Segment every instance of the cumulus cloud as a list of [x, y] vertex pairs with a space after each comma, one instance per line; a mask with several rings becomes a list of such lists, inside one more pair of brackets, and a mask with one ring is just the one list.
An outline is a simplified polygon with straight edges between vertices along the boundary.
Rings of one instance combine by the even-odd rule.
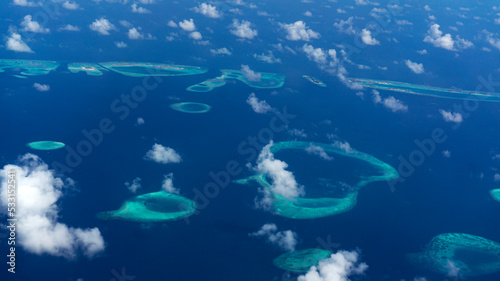
[[385, 107], [389, 109], [394, 112], [400, 111], [405, 112], [408, 110], [408, 107], [401, 101], [397, 99], [392, 96], [390, 96], [387, 98], [382, 99], [379, 92], [375, 90], [372, 91], [373, 95], [373, 100], [375, 104], [380, 103]]
[[277, 225], [270, 223], [263, 225], [259, 231], [249, 234], [249, 236], [258, 237], [262, 237], [266, 238], [268, 242], [272, 243], [274, 245], [278, 246], [284, 250], [292, 252], [295, 251], [295, 247], [297, 243], [297, 239], [298, 235], [294, 232], [290, 230], [282, 231], [278, 231]]
[[65, 1], [63, 4], [63, 8], [70, 10], [75, 10], [79, 9], [79, 5], [75, 2], [73, 2]]
[[174, 178], [173, 173], [168, 173], [170, 174], [164, 175], [164, 179], [162, 183], [162, 189], [168, 193], [179, 194], [179, 189], [175, 188], [173, 184], [173, 180]]
[[[296, 198], [305, 195], [304, 187], [297, 183], [292, 172], [285, 170], [289, 165], [285, 162], [274, 158], [274, 154], [270, 150], [274, 144], [272, 141], [263, 148], [258, 157], [255, 169], [258, 173], [266, 174], [271, 180], [271, 186], [270, 188], [272, 193], [288, 198]], [[270, 194], [265, 192], [264, 192], [262, 200], [256, 201], [256, 205], [266, 209], [270, 207]]]
[[446, 122], [461, 123], [463, 120], [463, 115], [458, 112], [449, 112], [442, 109], [439, 110], [439, 111]]
[[135, 40], [148, 39], [148, 40], [157, 39], [149, 33], [145, 35], [139, 31], [142, 29], [140, 27], [136, 28], [134, 27], [130, 29], [129, 30], [127, 34], [129, 39]]
[[202, 36], [200, 32], [196, 31], [192, 32], [189, 35], [189, 37], [195, 40], [201, 40], [202, 38]]
[[379, 45], [380, 43], [380, 42], [371, 36], [371, 31], [370, 31], [367, 29], [362, 29], [361, 34], [361, 40], [367, 45]]
[[48, 33], [51, 31], [47, 28], [45, 28], [40, 25], [37, 21], [33, 21], [31, 15], [26, 15], [21, 23], [21, 26], [24, 27], [23, 30], [24, 31], [36, 33]]
[[245, 78], [249, 81], [253, 81], [253, 82], [257, 81], [261, 81], [261, 74], [259, 73], [257, 73], [250, 69], [251, 68], [247, 65], [241, 65], [241, 71]]
[[119, 48], [126, 48], [127, 46], [127, 44], [125, 42], [121, 41], [119, 42], [114, 42], [115, 46]]
[[232, 52], [231, 52], [225, 47], [217, 49], [210, 49], [210, 51], [212, 55], [228, 55], [228, 56], [232, 55]]
[[293, 129], [291, 129], [287, 131], [288, 134], [292, 136], [297, 137], [306, 138], [307, 136], [307, 135], [304, 131], [306, 130], [302, 129], [300, 130], [295, 128]]
[[261, 55], [256, 54], [252, 55], [255, 56], [253, 57], [261, 61], [271, 64], [277, 63], [281, 63], [281, 59], [275, 57], [272, 51], [270, 49], [267, 53], [259, 54]]
[[264, 100], [260, 100], [256, 97], [254, 93], [251, 93], [247, 99], [246, 101], [252, 108], [256, 113], [264, 114], [272, 110], [272, 107]]
[[210, 4], [204, 3], [202, 3], [198, 5], [200, 6], [194, 8], [194, 11], [210, 18], [220, 18], [220, 13], [218, 12], [216, 7]]
[[180, 22], [179, 23], [179, 27], [185, 31], [190, 32], [194, 31], [196, 28], [195, 24], [193, 19], [188, 20], [184, 20]]
[[[335, 76], [348, 87], [355, 90], [359, 90], [363, 87], [358, 83], [353, 83], [347, 80], [346, 76], [348, 73], [343, 65], [341, 60], [337, 57], [337, 51], [334, 49], [323, 50], [322, 48], [314, 48], [313, 46], [306, 43], [302, 48], [302, 50], [306, 55], [308, 59], [316, 63], [320, 69], [324, 70], [330, 74]], [[345, 52], [341, 51], [341, 55], [345, 56]]]
[[12, 33], [10, 37], [7, 38], [6, 47], [7, 50], [15, 51], [16, 52], [22, 52], [33, 53], [33, 52], [29, 46], [23, 41], [20, 34], [16, 33]]
[[45, 92], [50, 90], [50, 86], [46, 84], [44, 84], [34, 83], [33, 87], [37, 90], [41, 92]]
[[323, 159], [326, 160], [331, 160], [334, 158], [330, 156], [329, 156], [322, 147], [314, 145], [312, 143], [307, 147], [305, 148], [306, 152], [312, 155], [317, 155]]
[[362, 274], [368, 269], [368, 264], [359, 262], [359, 253], [356, 251], [339, 251], [328, 258], [320, 261], [317, 266], [312, 266], [307, 273], [298, 277], [297, 281], [350, 281], [349, 276]]
[[494, 177], [494, 181], [496, 182], [500, 182], [500, 174], [499, 173], [495, 173]]
[[141, 188], [141, 178], [137, 177], [131, 182], [133, 183], [127, 182], [124, 183], [128, 190], [132, 192], [132, 193], [136, 193], [137, 190]]
[[173, 149], [169, 147], [166, 147], [160, 144], [154, 144], [151, 150], [149, 150], [146, 154], [144, 158], [147, 160], [150, 160], [155, 162], [164, 164], [171, 163], [178, 163], [182, 161], [181, 156]]
[[169, 20], [169, 22], [167, 24], [169, 27], [176, 28], [178, 27], [177, 23], [173, 22], [175, 21]]
[[350, 142], [344, 141], [344, 142], [336, 140], [332, 145], [339, 148], [345, 152], [346, 153], [352, 153], [354, 151], [349, 143]]
[[281, 28], [283, 28], [287, 33], [286, 37], [288, 40], [295, 41], [303, 40], [304, 41], [310, 41], [310, 39], [315, 39], [320, 37], [319, 33], [314, 31], [311, 29], [307, 28], [306, 23], [302, 21], [296, 21], [295, 23], [287, 24], [280, 23]]
[[146, 122], [145, 121], [142, 117], [140, 117], [136, 120], [136, 124], [138, 125], [142, 125]]
[[68, 24], [67, 25], [58, 29], [60, 31], [70, 31], [75, 32], [80, 31], [79, 27], [77, 26], [75, 26]]
[[40, 6], [40, 4], [31, 1], [23, 0], [13, 0], [13, 4], [19, 6], [29, 7], [33, 7]]
[[441, 48], [452, 51], [456, 51], [473, 47], [473, 43], [467, 40], [463, 39], [458, 36], [455, 37], [455, 41], [452, 37], [450, 33], [443, 35], [443, 32], [439, 29], [441, 25], [437, 24], [430, 25], [430, 27], [425, 38], [424, 37], [424, 42], [432, 44], [433, 46]]
[[342, 32], [353, 35], [356, 34], [353, 24], [354, 17], [350, 17], [346, 20], [339, 19], [339, 21], [333, 24], [340, 32]]
[[234, 35], [241, 38], [246, 39], [253, 39], [258, 34], [257, 30], [255, 30], [251, 29], [251, 23], [248, 21], [243, 20], [241, 23], [237, 19], [233, 19], [233, 22], [231, 26], [230, 32]]
[[410, 60], [405, 60], [405, 63], [408, 68], [413, 72], [417, 74], [421, 74], [424, 73], [424, 67], [422, 63], [419, 63], [413, 62]]
[[151, 11], [147, 9], [142, 7], [137, 7], [139, 6], [135, 3], [131, 5], [132, 11], [133, 13], [137, 13], [142, 14], [151, 13]]
[[17, 242], [28, 252], [39, 255], [46, 254], [63, 257], [71, 259], [76, 257], [79, 252], [83, 252], [87, 257], [91, 257], [104, 250], [105, 244], [98, 228], [89, 228], [85, 229], [70, 227], [58, 221], [60, 210], [57, 203], [62, 198], [64, 189], [74, 184], [70, 178], [65, 180], [55, 176], [55, 172], [37, 156], [32, 154], [26, 154], [18, 158], [18, 165], [6, 165], [0, 171], [1, 186], [0, 191], [1, 196], [0, 203], [2, 210], [7, 210], [8, 196], [8, 171], [15, 171], [17, 184], [17, 225], [16, 229], [18, 237]]
[[106, 19], [104, 18], [99, 18], [101, 19], [97, 19], [93, 22], [89, 26], [90, 29], [97, 32], [102, 35], [108, 35], [110, 34], [109, 31], [114, 30], [116, 30], [116, 27]]

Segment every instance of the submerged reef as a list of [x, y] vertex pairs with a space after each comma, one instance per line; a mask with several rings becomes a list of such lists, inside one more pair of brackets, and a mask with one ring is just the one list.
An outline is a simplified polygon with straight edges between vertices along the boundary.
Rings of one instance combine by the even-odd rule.
[[170, 107], [175, 110], [178, 111], [186, 113], [195, 113], [193, 114], [205, 113], [211, 110], [211, 106], [206, 104], [194, 102], [184, 102], [180, 103], [176, 103], [171, 105]]
[[19, 69], [21, 74], [31, 76], [40, 75], [44, 75], [50, 73], [50, 71], [55, 70], [59, 65], [59, 63], [54, 61], [29, 60], [20, 60], [4, 59], [0, 59], [0, 72], [4, 72], [7, 69]]
[[240, 81], [253, 88], [266, 89], [278, 88], [283, 86], [285, 81], [286, 75], [279, 74], [273, 73], [267, 73], [262, 72], [260, 73], [255, 73], [260, 76], [260, 79], [253, 81], [248, 80], [243, 73], [239, 70], [233, 70], [221, 69], [222, 75], [218, 77], [206, 80], [202, 82], [188, 87], [187, 90], [194, 92], [209, 92], [215, 88], [220, 87], [225, 85], [228, 79], [235, 79]]
[[306, 79], [312, 83], [322, 87], [327, 87], [327, 85], [320, 80], [311, 76], [305, 75], [301, 76]]
[[500, 271], [500, 244], [482, 237], [460, 233], [445, 233], [437, 236], [432, 239], [424, 252], [414, 253], [407, 254], [407, 259], [415, 266], [447, 275], [464, 276], [475, 276], [489, 274]]
[[157, 63], [133, 62], [108, 62], [104, 63], [99, 64], [109, 70], [128, 76], [136, 77], [157, 76], [170, 76], [191, 75], [205, 73], [208, 69], [200, 67], [192, 66], [178, 65]]
[[[266, 174], [258, 174], [247, 178], [234, 181], [235, 183], [244, 184], [248, 184], [255, 182], [259, 185], [271, 195], [272, 205], [272, 211], [281, 216], [294, 219], [314, 219], [344, 213], [350, 210], [356, 205], [358, 193], [361, 188], [372, 182], [393, 180], [399, 177], [397, 171], [390, 165], [370, 155], [352, 149], [346, 150], [340, 147], [329, 144], [299, 141], [287, 141], [277, 143], [270, 147], [270, 151], [274, 154], [280, 151], [287, 150], [295, 150], [304, 151], [312, 145], [322, 148], [325, 152], [347, 157], [351, 159], [358, 160], [362, 163], [367, 164], [372, 168], [375, 174], [360, 176], [344, 194], [340, 197], [326, 197], [306, 198], [302, 197], [288, 198], [284, 197], [279, 194], [273, 193], [272, 188], [272, 183], [269, 182]], [[320, 179], [323, 183], [326, 179]]]
[[306, 272], [313, 266], [317, 265], [320, 261], [329, 257], [332, 255], [332, 252], [322, 249], [318, 249], [307, 249], [290, 252], [281, 255], [273, 260], [274, 265], [286, 271], [301, 272]]
[[66, 145], [65, 144], [61, 142], [51, 141], [38, 141], [34, 142], [31, 142], [27, 144], [27, 146], [33, 149], [40, 150], [53, 150], [62, 148]]
[[98, 214], [98, 218], [103, 220], [120, 219], [141, 222], [158, 222], [181, 219], [192, 215], [196, 209], [196, 205], [194, 201], [179, 195], [168, 193], [164, 191], [160, 191], [141, 195], [124, 202], [120, 209], [112, 211], [104, 212]]
[[497, 201], [500, 202], [500, 189], [494, 189], [490, 191], [491, 196]]
[[98, 64], [94, 63], [72, 63], [68, 64], [68, 70], [73, 73], [84, 72], [88, 75], [93, 76], [99, 76], [103, 74], [103, 71], [106, 71], [106, 69]]
[[488, 92], [472, 91], [441, 88], [400, 82], [357, 78], [347, 79], [352, 83], [358, 83], [365, 87], [377, 89], [418, 95], [423, 95], [442, 98], [447, 98], [467, 100], [487, 101], [494, 102], [500, 102], [500, 93]]

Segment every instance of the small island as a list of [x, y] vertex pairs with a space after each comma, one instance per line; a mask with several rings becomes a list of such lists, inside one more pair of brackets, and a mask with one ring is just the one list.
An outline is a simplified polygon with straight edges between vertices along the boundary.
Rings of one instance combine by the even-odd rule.
[[62, 148], [66, 145], [65, 144], [61, 142], [51, 141], [38, 141], [34, 142], [31, 142], [27, 144], [28, 147], [33, 149], [40, 150], [53, 150]]
[[327, 85], [320, 80], [311, 76], [305, 75], [301, 76], [306, 79], [312, 83], [322, 87], [327, 87]]

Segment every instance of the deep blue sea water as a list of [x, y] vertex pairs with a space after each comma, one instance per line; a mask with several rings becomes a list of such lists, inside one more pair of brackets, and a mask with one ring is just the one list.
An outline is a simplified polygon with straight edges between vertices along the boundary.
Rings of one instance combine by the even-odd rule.
[[[29, 44], [36, 54], [18, 54], [0, 48], [0, 58], [57, 60], [63, 63], [54, 73], [20, 79], [10, 76], [13, 72], [0, 73], [0, 131], [0, 166], [15, 162], [18, 156], [29, 152], [38, 155], [46, 163], [63, 162], [67, 154], [66, 149], [45, 152], [30, 150], [25, 143], [48, 139], [60, 141], [73, 148], [83, 139], [82, 130], [97, 129], [102, 118], [110, 118], [116, 127], [73, 171], [63, 174], [76, 181], [75, 187], [66, 190], [60, 202], [59, 220], [73, 227], [98, 227], [106, 242], [105, 252], [90, 260], [82, 256], [74, 260], [28, 253], [18, 246], [18, 272], [15, 280], [112, 280], [122, 268], [137, 280], [285, 280], [284, 272], [273, 265], [272, 260], [284, 251], [260, 239], [247, 236], [266, 223], [275, 223], [281, 229], [291, 229], [299, 235], [298, 249], [319, 247], [322, 241], [331, 241], [338, 249], [361, 250], [361, 259], [370, 266], [364, 275], [351, 280], [412, 280], [417, 276], [426, 276], [428, 280], [455, 280], [438, 274], [412, 267], [404, 258], [405, 253], [422, 251], [431, 238], [441, 233], [462, 232], [500, 241], [499, 213], [500, 205], [490, 197], [489, 190], [499, 187], [492, 179], [498, 168], [498, 160], [491, 159], [499, 150], [499, 108], [497, 103], [483, 103], [456, 129], [440, 117], [439, 109], [449, 110], [464, 101], [386, 92], [381, 91], [382, 97], [393, 96], [408, 105], [408, 111], [395, 113], [372, 101], [371, 91], [365, 90], [363, 100], [335, 78], [320, 70], [302, 54], [278, 53], [284, 63], [269, 65], [255, 60], [251, 54], [262, 53], [278, 42], [289, 44], [285, 39], [274, 40], [276, 33], [261, 26], [254, 44], [228, 39], [227, 27], [233, 18], [227, 18], [217, 26], [225, 32], [210, 34], [214, 47], [232, 46], [232, 57], [211, 57], [206, 49], [183, 39], [168, 43], [164, 40], [128, 42], [129, 48], [115, 49], [113, 41], [128, 40], [122, 32], [104, 40], [86, 28], [90, 20], [105, 15], [117, 25], [130, 7], [118, 4], [102, 3], [98, 6], [81, 3], [85, 10], [76, 12], [72, 23], [86, 29], [78, 34], [51, 34], [50, 41], [35, 39]], [[254, 174], [246, 166], [252, 155], [239, 153], [238, 145], [268, 127], [273, 114], [256, 114], [245, 101], [252, 92], [278, 110], [285, 110], [296, 116], [288, 125], [289, 129], [304, 129], [307, 141], [330, 143], [329, 133], [356, 149], [374, 156], [398, 169], [400, 154], [405, 158], [417, 148], [415, 141], [430, 138], [434, 129], [441, 128], [448, 137], [416, 170], [392, 191], [386, 182], [372, 183], [361, 190], [356, 208], [344, 214], [312, 220], [292, 220], [253, 208], [258, 186], [230, 183], [197, 214], [183, 220], [155, 224], [97, 220], [96, 213], [119, 208], [123, 201], [133, 196], [123, 184], [139, 176], [142, 180], [139, 194], [158, 191], [164, 174], [173, 173], [175, 185], [183, 196], [194, 198], [195, 190], [213, 181], [209, 172], [225, 171], [228, 160], [235, 160], [243, 170], [232, 181]], [[405, 11], [406, 18], [416, 23], [408, 32], [398, 35], [399, 45], [390, 46], [390, 35], [382, 35], [382, 46], [368, 47], [351, 57], [355, 62], [372, 66], [370, 70], [349, 69], [350, 76], [399, 81], [443, 87], [474, 89], [480, 83], [478, 77], [497, 76], [498, 49], [482, 53], [480, 43], [473, 49], [464, 50], [456, 56], [421, 41], [427, 31], [426, 12]], [[166, 78], [123, 120], [109, 108], [113, 101], [142, 83], [142, 78], [127, 77], [110, 71], [99, 77], [68, 73], [66, 62], [100, 62], [117, 60], [162, 62], [209, 67], [207, 74]], [[237, 80], [207, 93], [186, 92], [186, 87], [220, 75], [219, 69], [240, 69], [241, 64], [248, 64], [257, 71], [287, 74], [284, 87], [275, 90], [253, 89]], [[159, 1], [157, 9], [169, 12], [154, 12], [145, 19], [133, 14], [129, 20], [149, 32], [164, 38], [167, 21], [194, 17], [198, 27], [209, 26], [212, 21], [188, 10], [196, 3], [178, 5]], [[335, 19], [325, 13], [322, 17], [310, 19], [307, 24], [322, 33], [322, 37], [312, 43], [316, 47], [329, 48], [353, 40], [351, 36], [329, 30]], [[264, 10], [281, 14], [277, 22], [293, 22], [304, 18], [302, 14], [305, 8], [321, 15], [324, 2], [312, 8], [301, 2], [283, 11], [280, 3], [256, 3]], [[155, 142], [172, 147], [183, 157], [180, 164], [159, 164], [142, 159]], [[201, 102], [212, 106], [212, 110], [204, 114], [187, 114], [170, 109], [170, 104], [185, 101]], [[318, 173], [318, 168], [291, 155], [284, 156], [300, 179]], [[27, 12], [20, 7], [9, 7], [8, 12], [2, 8], [0, 14], [4, 33], [11, 24], [17, 25]], [[463, 36], [470, 40], [483, 26], [470, 18], [463, 20]], [[418, 76], [407, 70], [402, 59], [417, 60], [425, 65], [426, 74]], [[431, 2], [443, 28], [458, 20]], [[278, 25], [245, 10], [245, 16], [238, 16], [260, 25]], [[328, 88], [322, 88], [305, 81], [303, 74], [317, 77], [327, 84]], [[293, 140], [293, 136], [284, 131], [273, 134], [273, 142]], [[50, 85], [50, 92], [37, 92], [33, 87], [34, 82]], [[349, 178], [351, 171], [340, 165], [332, 173]], [[500, 273], [465, 280], [500, 280]], [[362, 6], [356, 12], [366, 17], [373, 6]], [[415, 50], [429, 49], [430, 56], [419, 56]], [[47, 24], [53, 31], [61, 24], [54, 20]], [[292, 46], [300, 49], [304, 42], [291, 42]], [[444, 149], [451, 152], [450, 159], [441, 155]], [[138, 117], [145, 119], [143, 126], [135, 124]], [[3, 254], [7, 248], [2, 238], [0, 250]], [[379, 71], [376, 66], [389, 66], [388, 71]], [[494, 24], [483, 23], [492, 32]], [[11, 280], [3, 271], [1, 280]], [[58, 17], [68, 19], [67, 11]], [[479, 11], [484, 16], [486, 6]]]

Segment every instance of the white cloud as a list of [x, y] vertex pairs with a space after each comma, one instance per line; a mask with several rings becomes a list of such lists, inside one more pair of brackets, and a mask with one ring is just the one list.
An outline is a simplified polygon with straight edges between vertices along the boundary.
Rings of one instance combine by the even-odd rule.
[[266, 55], [265, 53], [258, 55], [259, 54], [254, 54], [253, 57], [261, 61], [271, 64], [277, 63], [281, 63], [281, 59], [275, 57], [272, 51], [270, 49], [267, 53]]
[[331, 160], [334, 158], [330, 156], [329, 156], [322, 147], [314, 145], [311, 143], [305, 150], [306, 152], [312, 155], [317, 155], [323, 159], [326, 160]]
[[40, 4], [33, 2], [25, 0], [13, 0], [13, 4], [19, 6], [29, 7], [33, 7], [40, 6]]
[[332, 145], [339, 148], [345, 152], [346, 153], [351, 153], [354, 151], [349, 143], [350, 142], [345, 141], [343, 142], [336, 140]]
[[306, 11], [305, 13], [304, 11], [304, 16], [312, 17], [312, 13], [310, 11]]
[[255, 82], [256, 81], [261, 81], [261, 74], [259, 73], [257, 73], [250, 69], [251, 68], [247, 65], [241, 65], [241, 71], [245, 78], [249, 81]]
[[296, 21], [295, 23], [287, 24], [280, 23], [281, 28], [283, 28], [287, 33], [286, 37], [288, 40], [295, 41], [301, 40], [306, 41], [310, 41], [310, 39], [316, 39], [320, 37], [319, 33], [307, 28], [305, 22], [301, 21]]
[[447, 50], [454, 51], [470, 48], [474, 46], [473, 43], [467, 40], [463, 39], [458, 36], [457, 35], [454, 41], [450, 33], [443, 35], [443, 32], [439, 29], [441, 25], [437, 24], [432, 24], [428, 31], [427, 35], [424, 39], [424, 42], [430, 43], [436, 47], [442, 48]]
[[413, 62], [410, 60], [405, 60], [405, 63], [408, 68], [413, 72], [417, 74], [421, 74], [424, 73], [424, 67], [422, 63], [419, 63]]
[[285, 250], [290, 252], [294, 251], [297, 243], [297, 239], [298, 235], [294, 232], [290, 230], [282, 231], [278, 231], [277, 225], [270, 223], [263, 225], [259, 231], [249, 234], [249, 236], [260, 237], [264, 237], [271, 243]]
[[173, 149], [169, 147], [162, 146], [161, 144], [154, 144], [151, 150], [149, 150], [144, 158], [147, 160], [151, 160], [155, 162], [164, 164], [171, 163], [178, 163], [182, 161], [181, 156]]
[[201, 40], [202, 38], [202, 36], [200, 32], [196, 31], [192, 32], [189, 35], [189, 37], [195, 40]]
[[134, 40], [143, 39], [144, 37], [143, 33], [142, 35], [135, 27], [130, 29], [129, 28], [128, 34], [128, 38]]
[[79, 5], [75, 2], [71, 2], [67, 1], [63, 3], [63, 7], [66, 9], [71, 10], [75, 10], [79, 9]]
[[194, 23], [193, 19], [188, 20], [184, 20], [180, 22], [179, 21], [179, 26], [185, 31], [190, 32], [194, 31], [196, 28], [195, 24]]
[[254, 93], [251, 93], [247, 99], [246, 101], [252, 108], [256, 113], [264, 114], [272, 110], [272, 107], [264, 100], [260, 100], [256, 97]]
[[114, 42], [115, 46], [119, 48], [126, 48], [127, 46], [127, 44], [125, 42], [121, 41], [119, 42]]
[[6, 49], [9, 50], [17, 52], [22, 52], [33, 53], [33, 52], [30, 48], [22, 39], [20, 34], [16, 33], [12, 33], [10, 37], [7, 40], [6, 45]]
[[127, 182], [124, 183], [128, 190], [132, 192], [132, 193], [136, 193], [137, 190], [141, 188], [141, 178], [137, 177], [131, 182], [133, 183]]
[[90, 29], [97, 32], [102, 35], [108, 35], [110, 34], [109, 31], [114, 30], [116, 30], [116, 27], [106, 19], [104, 18], [99, 18], [101, 19], [97, 19], [90, 25], [89, 26]]
[[429, 11], [431, 11], [431, 7], [430, 9], [429, 5], [425, 5], [424, 8], [424, 10]]
[[413, 25], [413, 23], [407, 20], [396, 20], [396, 24], [401, 25]]
[[224, 48], [214, 49], [210, 49], [211, 54], [214, 55], [227, 55], [229, 56], [233, 54], [225, 47]]
[[367, 45], [379, 45], [380, 43], [380, 42], [371, 36], [371, 31], [370, 31], [366, 29], [362, 29], [361, 36], [362, 41]]
[[238, 37], [246, 39], [253, 39], [258, 34], [257, 30], [255, 30], [251, 29], [251, 23], [248, 21], [243, 20], [241, 23], [236, 19], [233, 19], [233, 22], [231, 26], [232, 28], [230, 31], [232, 34]]
[[[305, 194], [304, 187], [299, 185], [296, 181], [292, 172], [285, 170], [289, 165], [285, 162], [274, 158], [274, 155], [269, 148], [274, 145], [272, 141], [263, 148], [258, 157], [255, 169], [257, 172], [265, 174], [271, 179], [271, 188], [272, 193], [288, 198], [294, 198], [302, 196]], [[265, 197], [263, 201], [267, 202], [269, 198]], [[269, 197], [269, 193], [264, 195]]]
[[150, 40], [157, 39], [149, 33], [146, 35], [145, 35], [139, 31], [142, 29], [140, 27], [136, 28], [134, 27], [128, 30], [128, 38], [133, 40], [137, 40], [146, 39]]
[[439, 110], [439, 111], [446, 122], [460, 123], [463, 121], [463, 117], [460, 113], [456, 112], [449, 112], [442, 109]]
[[297, 281], [350, 281], [349, 276], [363, 274], [369, 266], [365, 263], [360, 263], [359, 258], [359, 253], [356, 251], [340, 251], [331, 255], [331, 257], [320, 261], [317, 266], [312, 266], [307, 273], [298, 277]]
[[132, 11], [133, 13], [137, 13], [142, 14], [151, 13], [151, 11], [147, 9], [142, 7], [138, 7], [138, 5], [134, 3], [134, 4], [131, 5]]
[[122, 25], [124, 27], [129, 28], [133, 27], [132, 23], [129, 22], [125, 20], [121, 20], [119, 21], [120, 25]]
[[418, 50], [417, 53], [423, 55], [428, 54], [428, 51], [425, 49], [421, 49], [423, 50]]
[[342, 32], [353, 35], [356, 34], [353, 24], [354, 17], [350, 17], [346, 20], [339, 19], [339, 21], [333, 24], [340, 32]]
[[77, 26], [75, 26], [68, 24], [67, 25], [58, 29], [60, 31], [69, 31], [76, 32], [80, 31], [79, 27]]
[[170, 20], [167, 24], [169, 27], [176, 28], [178, 27], [177, 23], [173, 22], [175, 21]]
[[50, 90], [50, 86], [46, 84], [44, 84], [34, 83], [33, 87], [37, 90], [41, 92], [49, 91]]
[[0, 203], [2, 210], [7, 210], [8, 196], [8, 171], [15, 171], [17, 184], [17, 202], [16, 215], [18, 220], [16, 229], [18, 237], [15, 241], [28, 252], [40, 255], [46, 254], [74, 259], [81, 250], [87, 257], [91, 257], [105, 249], [105, 243], [98, 228], [90, 228], [84, 229], [69, 227], [65, 224], [58, 221], [60, 209], [56, 203], [64, 196], [63, 191], [74, 183], [70, 178], [65, 180], [55, 176], [53, 171], [37, 156], [32, 154], [26, 154], [19, 158], [19, 165], [7, 165], [0, 171], [1, 187], [0, 192], [1, 196]]
[[162, 189], [168, 193], [179, 194], [179, 189], [175, 188], [173, 184], [173, 180], [174, 178], [173, 173], [168, 173], [170, 174], [164, 175], [164, 179], [162, 183]]
[[145, 124], [145, 120], [141, 117], [140, 117], [136, 120], [136, 124], [138, 125], [142, 125]]
[[47, 28], [43, 28], [37, 21], [33, 21], [31, 15], [26, 15], [20, 25], [24, 27], [23, 31], [38, 33], [48, 33], [51, 31]]
[[496, 182], [500, 182], [500, 174], [499, 173], [495, 173], [494, 177], [494, 181]]
[[[324, 50], [320, 48], [314, 48], [313, 46], [306, 43], [301, 49], [306, 53], [307, 58], [317, 64], [319, 68], [335, 76], [348, 87], [355, 90], [359, 90], [363, 88], [361, 84], [357, 83], [352, 83], [347, 80], [346, 76], [348, 73], [341, 61], [337, 56], [337, 50], [333, 49]], [[341, 51], [341, 53], [344, 57], [346, 53]]]
[[392, 96], [387, 97], [389, 98], [382, 99], [378, 91], [374, 90], [372, 90], [374, 103], [380, 103], [385, 107], [389, 109], [394, 112], [400, 111], [405, 112], [409, 109], [408, 108], [402, 101], [398, 100]]
[[218, 12], [216, 7], [210, 4], [204, 3], [202, 3], [198, 5], [200, 6], [194, 8], [194, 11], [210, 18], [220, 18], [220, 13]]
[[304, 129], [298, 130], [300, 129], [293, 128], [295, 129], [291, 129], [287, 131], [288, 134], [292, 136], [297, 137], [306, 138], [308, 134], [304, 133]]
[[451, 154], [452, 153], [448, 150], [443, 150], [445, 151], [442, 151], [443, 156], [446, 158], [450, 158]]

